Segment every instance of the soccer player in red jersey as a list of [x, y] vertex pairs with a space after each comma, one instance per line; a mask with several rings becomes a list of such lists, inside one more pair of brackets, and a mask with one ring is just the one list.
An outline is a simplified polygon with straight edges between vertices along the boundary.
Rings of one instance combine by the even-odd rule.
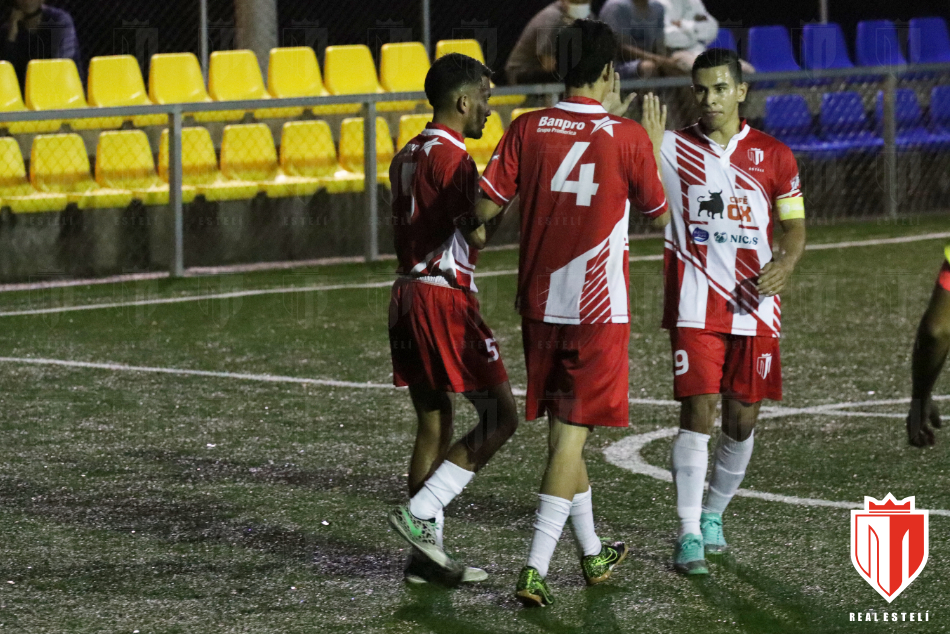
[[[479, 251], [469, 246], [469, 240], [483, 243], [494, 226], [476, 228], [469, 236], [455, 226], [456, 217], [472, 212], [478, 189], [478, 171], [464, 144], [464, 138], [480, 138], [490, 111], [488, 104], [491, 70], [476, 59], [453, 53], [434, 62], [425, 79], [425, 93], [434, 110], [433, 121], [398, 152], [391, 165], [392, 211], [399, 276], [392, 289], [389, 317], [389, 329], [395, 386], [408, 386], [419, 423], [409, 470], [410, 502], [391, 511], [388, 521], [415, 548], [406, 571], [406, 581], [421, 582], [432, 579], [447, 583], [484, 580], [487, 576], [481, 569], [461, 567], [446, 555], [442, 546], [443, 510], [517, 429], [518, 412], [494, 335], [480, 315], [473, 272]], [[475, 406], [481, 422], [465, 436], [452, 445], [454, 394], [461, 393]]]
[[546, 605], [553, 600], [544, 579], [557, 542], [569, 517], [582, 554], [582, 571], [589, 585], [603, 582], [628, 551], [624, 543], [602, 543], [595, 532], [588, 475], [581, 451], [594, 426], [628, 426], [628, 354], [629, 328], [628, 235], [631, 204], [661, 227], [667, 222], [666, 202], [649, 136], [638, 123], [621, 117], [634, 96], [621, 103], [618, 77], [612, 69], [617, 40], [606, 23], [578, 19], [558, 37], [571, 37], [562, 50], [575, 54], [564, 76], [567, 97], [555, 106], [519, 116], [505, 133], [480, 182], [484, 197], [476, 207], [476, 223], [493, 220], [516, 195], [520, 196], [521, 229], [517, 306], [522, 316], [522, 332], [528, 379], [526, 420], [549, 416], [549, 458], [544, 476], [530, 554], [517, 582], [516, 597], [526, 605]]
[[944, 252], [945, 258], [928, 307], [919, 325], [913, 350], [912, 363], [912, 398], [910, 410], [906, 423], [909, 441], [911, 445], [922, 447], [933, 445], [935, 441], [933, 428], [941, 428], [941, 421], [938, 410], [932, 402], [932, 390], [946, 359], [950, 345], [950, 245], [947, 245]]
[[[805, 249], [804, 203], [800, 193], [798, 168], [791, 149], [776, 139], [752, 128], [739, 116], [739, 104], [745, 100], [747, 89], [736, 53], [723, 49], [709, 49], [697, 58], [692, 69], [693, 93], [703, 115], [689, 128], [663, 134], [661, 170], [673, 220], [666, 233], [664, 327], [670, 330], [674, 365], [674, 397], [681, 402], [680, 429], [672, 447], [672, 471], [677, 493], [677, 510], [681, 524], [673, 566], [683, 574], [709, 574], [705, 555], [719, 555], [728, 547], [722, 533], [722, 514], [739, 487], [752, 453], [754, 428], [762, 399], [782, 400], [779, 346], [781, 307], [779, 296]], [[722, 428], [705, 503], [702, 499], [708, 459], [708, 444], [720, 398], [722, 402]], [[780, 223], [779, 253], [773, 257], [773, 229]]]

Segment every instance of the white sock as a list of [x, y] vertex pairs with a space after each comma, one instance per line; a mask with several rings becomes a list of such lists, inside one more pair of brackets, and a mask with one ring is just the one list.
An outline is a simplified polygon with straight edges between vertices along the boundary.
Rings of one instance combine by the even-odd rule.
[[444, 522], [445, 522], [444, 510], [440, 509], [435, 518], [436, 524], [436, 528], [435, 532], [436, 534], [437, 546], [443, 547]]
[[444, 461], [409, 502], [409, 510], [416, 517], [420, 519], [432, 519], [459, 494], [474, 476], [474, 472], [468, 471], [448, 461]]
[[738, 441], [722, 433], [718, 443], [706, 501], [702, 511], [722, 514], [740, 486], [753, 451], [754, 431], [745, 441]]
[[601, 542], [595, 530], [592, 508], [592, 491], [590, 487], [585, 492], [576, 494], [572, 501], [570, 512], [571, 527], [578, 545], [584, 556], [597, 555], [601, 549]]
[[709, 435], [680, 429], [672, 448], [672, 474], [677, 496], [677, 512], [681, 522], [679, 536], [686, 534], [700, 534], [699, 522], [702, 509], [703, 490], [708, 463], [708, 447]]
[[572, 504], [570, 500], [543, 494], [539, 494], [540, 500], [536, 515], [535, 530], [529, 555], [527, 565], [536, 569], [542, 578], [546, 577], [550, 561], [565, 524], [570, 516]]

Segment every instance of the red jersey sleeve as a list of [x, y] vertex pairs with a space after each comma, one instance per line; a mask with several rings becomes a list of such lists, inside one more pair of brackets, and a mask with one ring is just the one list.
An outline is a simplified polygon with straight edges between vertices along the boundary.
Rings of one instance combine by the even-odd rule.
[[643, 128], [638, 125], [632, 131], [633, 140], [628, 157], [629, 183], [629, 197], [634, 206], [646, 217], [650, 219], [657, 218], [665, 212], [667, 207], [665, 192], [660, 179], [651, 141]]
[[805, 217], [804, 202], [800, 188], [800, 177], [797, 162], [791, 149], [782, 143], [776, 149], [775, 167], [773, 191], [773, 201], [778, 212], [779, 220], [803, 219]]
[[479, 183], [481, 188], [485, 195], [498, 205], [505, 205], [515, 196], [518, 190], [518, 182], [519, 166], [524, 126], [524, 122], [530, 117], [519, 117], [510, 126], [501, 139]]
[[448, 166], [442, 174], [443, 191], [447, 192], [456, 203], [450, 205], [451, 217], [453, 221], [461, 217], [470, 215], [477, 200], [477, 196], [479, 176], [474, 160], [466, 153], [461, 159]]

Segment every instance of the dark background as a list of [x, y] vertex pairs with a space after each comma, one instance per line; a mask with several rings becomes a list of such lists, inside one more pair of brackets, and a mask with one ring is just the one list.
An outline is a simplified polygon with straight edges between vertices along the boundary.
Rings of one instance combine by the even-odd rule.
[[[54, 0], [49, 4], [65, 8], [75, 20], [84, 60], [96, 55], [130, 53], [136, 56], [147, 71], [148, 56], [157, 52], [191, 51], [198, 54], [198, 2], [194, 0]], [[420, 5], [419, 0], [364, 0], [344, 2], [330, 2], [326, 0], [278, 0], [280, 45], [311, 45], [322, 59], [322, 49], [329, 44], [366, 43], [375, 51], [384, 42], [422, 39], [419, 23]], [[499, 71], [526, 22], [549, 2], [545, 0], [480, 0], [473, 2], [431, 0], [433, 44], [440, 39], [474, 36], [483, 42], [488, 63]], [[705, 0], [707, 8], [723, 24], [735, 28], [742, 47], [745, 29], [754, 25], [781, 24], [793, 30], [805, 23], [818, 20], [818, 0], [789, 0], [742, 2], [723, 0]], [[914, 17], [934, 15], [950, 18], [950, 3], [946, 0], [829, 0], [831, 20], [841, 23], [849, 42], [853, 42], [857, 22], [862, 19], [881, 18], [904, 21]], [[209, 19], [212, 49], [234, 48], [233, 0], [209, 0]], [[604, 0], [595, 0], [594, 5], [597, 9]]]

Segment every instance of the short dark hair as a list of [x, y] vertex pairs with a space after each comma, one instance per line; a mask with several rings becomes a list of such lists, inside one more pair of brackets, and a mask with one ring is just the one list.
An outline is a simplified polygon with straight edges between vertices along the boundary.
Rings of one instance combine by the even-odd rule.
[[581, 87], [595, 83], [600, 77], [605, 66], [615, 59], [617, 52], [617, 41], [612, 29], [604, 22], [588, 19], [577, 19], [572, 24], [559, 32], [557, 38], [556, 52], [558, 56], [557, 69], [564, 82], [566, 87]]
[[711, 48], [700, 54], [694, 61], [692, 68], [692, 73], [695, 74], [698, 70], [718, 67], [723, 66], [727, 66], [737, 85], [743, 82], [741, 65], [738, 54], [734, 51], [730, 49], [720, 48]]
[[426, 96], [431, 106], [436, 110], [450, 105], [452, 97], [457, 91], [465, 86], [480, 83], [482, 77], [491, 77], [493, 73], [491, 69], [481, 62], [471, 57], [457, 53], [449, 53], [437, 59], [430, 68], [425, 79], [424, 88]]

